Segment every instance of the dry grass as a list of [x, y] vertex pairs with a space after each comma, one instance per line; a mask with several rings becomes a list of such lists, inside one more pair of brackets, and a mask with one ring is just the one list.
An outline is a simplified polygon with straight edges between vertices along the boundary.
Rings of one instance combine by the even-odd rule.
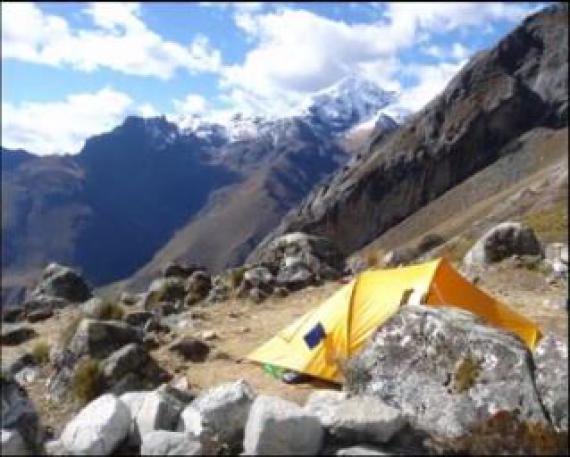
[[103, 390], [104, 383], [103, 376], [97, 361], [90, 358], [87, 358], [80, 361], [76, 367], [72, 383], [72, 394], [74, 398], [83, 404], [87, 403], [98, 396]]
[[68, 345], [75, 334], [79, 325], [83, 319], [82, 315], [71, 316], [69, 322], [63, 329], [60, 335], [60, 342], [61, 346], [66, 347]]
[[46, 364], [49, 360], [50, 346], [45, 340], [35, 342], [30, 352], [35, 361], [40, 365]]
[[125, 312], [122, 306], [114, 302], [110, 301], [105, 301], [103, 305], [100, 310], [98, 317], [99, 319], [108, 320], [121, 320], [123, 317]]
[[428, 440], [428, 446], [438, 454], [467, 455], [507, 455], [511, 454], [526, 455], [568, 455], [568, 432], [558, 432], [551, 425], [520, 420], [517, 414], [504, 411], [500, 411], [490, 418], [478, 424], [468, 433], [460, 437], [453, 439], [432, 438]]
[[568, 240], [568, 210], [565, 202], [558, 202], [552, 206], [543, 210], [527, 214], [522, 217], [522, 221], [534, 229], [538, 236], [543, 240], [549, 242], [556, 242]]

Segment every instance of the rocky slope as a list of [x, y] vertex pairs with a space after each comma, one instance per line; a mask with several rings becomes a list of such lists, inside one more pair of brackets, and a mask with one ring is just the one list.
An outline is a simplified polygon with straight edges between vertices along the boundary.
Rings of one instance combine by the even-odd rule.
[[[260, 247], [277, 235], [292, 231], [301, 231], [331, 237], [346, 254], [363, 246], [477, 172], [491, 165], [504, 155], [515, 155], [522, 149], [516, 140], [536, 127], [559, 129], [568, 124], [568, 8], [560, 5], [550, 7], [528, 18], [492, 49], [478, 53], [452, 80], [443, 92], [393, 134], [379, 138], [361, 158], [342, 170], [308, 196], [297, 209], [288, 214], [278, 228], [266, 238]], [[249, 259], [256, 259], [255, 251]]]

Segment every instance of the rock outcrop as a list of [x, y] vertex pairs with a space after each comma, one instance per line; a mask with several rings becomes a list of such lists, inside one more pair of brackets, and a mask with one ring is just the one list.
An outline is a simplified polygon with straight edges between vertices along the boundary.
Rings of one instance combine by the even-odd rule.
[[467, 253], [464, 259], [464, 263], [466, 267], [479, 266], [484, 266], [492, 263], [497, 262], [514, 255], [536, 255], [540, 256], [544, 253], [540, 242], [532, 229], [518, 222], [503, 222], [487, 231], [474, 245]]
[[504, 150], [505, 146], [536, 127], [562, 128], [568, 124], [568, 10], [566, 6], [554, 5], [528, 17], [492, 49], [476, 53], [440, 94], [391, 135], [372, 144], [369, 152], [353, 162], [311, 192], [296, 209], [291, 211], [276, 229], [267, 236], [261, 245], [283, 234], [298, 231], [330, 238], [346, 256], [364, 246], [433, 200], [479, 171], [495, 162], [504, 154], [516, 154], [519, 149]]
[[513, 411], [518, 410], [524, 419], [547, 422], [534, 382], [532, 357], [524, 343], [514, 335], [486, 325], [475, 315], [456, 308], [435, 308], [418, 305], [407, 305], [376, 331], [369, 345], [351, 361], [347, 377], [348, 391], [376, 395], [388, 404], [401, 410], [409, 419], [411, 424], [419, 430], [439, 436], [458, 436], [466, 433], [470, 426], [492, 416], [498, 410]]

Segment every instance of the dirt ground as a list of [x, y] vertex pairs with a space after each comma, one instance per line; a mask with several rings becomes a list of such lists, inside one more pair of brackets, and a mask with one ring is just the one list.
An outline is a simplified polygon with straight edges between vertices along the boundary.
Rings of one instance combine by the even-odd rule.
[[[225, 302], [208, 305], [199, 305], [180, 315], [178, 327], [165, 337], [164, 344], [150, 353], [159, 363], [174, 375], [173, 382], [185, 376], [191, 388], [199, 391], [224, 382], [245, 378], [259, 393], [279, 396], [303, 404], [309, 394], [316, 388], [339, 388], [335, 385], [325, 383], [289, 385], [274, 379], [257, 364], [246, 360], [247, 354], [304, 313], [323, 301], [343, 285], [339, 282], [330, 282], [318, 287], [312, 287], [283, 298], [272, 298], [259, 305], [247, 300], [229, 300]], [[568, 324], [567, 310], [553, 305], [567, 297], [567, 287], [560, 283], [549, 284], [544, 273], [523, 268], [516, 268], [507, 263], [491, 267], [482, 274], [478, 285], [501, 300], [537, 322], [545, 333], [552, 332], [567, 338]], [[57, 436], [71, 416], [77, 412], [81, 405], [68, 403], [62, 405], [50, 402], [46, 397], [46, 381], [50, 373], [50, 368], [45, 366], [38, 378], [27, 385], [27, 391], [38, 409], [43, 424], [50, 426]], [[39, 335], [17, 347], [2, 346], [2, 357], [4, 362], [32, 349], [38, 341], [45, 341], [52, 347], [57, 345], [64, 327], [71, 321], [77, 310], [62, 310], [49, 320], [31, 325]], [[207, 343], [213, 348], [207, 361], [200, 363], [187, 362], [167, 349], [171, 341], [181, 336], [201, 336], [204, 331], [214, 331], [217, 337]]]

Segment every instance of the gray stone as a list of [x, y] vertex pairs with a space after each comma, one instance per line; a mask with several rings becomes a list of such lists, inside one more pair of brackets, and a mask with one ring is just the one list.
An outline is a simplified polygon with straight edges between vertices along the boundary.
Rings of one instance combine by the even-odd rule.
[[[17, 431], [23, 440], [27, 448], [31, 450], [36, 448], [40, 441], [40, 424], [38, 415], [34, 407], [25, 390], [16, 383], [12, 378], [2, 376], [1, 382], [1, 420], [2, 428], [11, 431]], [[14, 443], [17, 439], [16, 437], [7, 435], [6, 439]]]
[[3, 345], [18, 345], [38, 335], [34, 329], [24, 324], [15, 324], [5, 323], [1, 325], [0, 343]]
[[33, 313], [50, 310], [59, 309], [69, 305], [69, 301], [65, 299], [43, 294], [37, 294], [25, 301], [23, 306], [26, 314], [28, 316]]
[[206, 297], [208, 293], [212, 286], [212, 280], [210, 276], [204, 271], [194, 271], [187, 280], [185, 285], [185, 289], [187, 293], [198, 295], [196, 296]]
[[65, 427], [60, 437], [62, 445], [72, 454], [95, 455], [110, 455], [127, 436], [131, 422], [130, 412], [127, 406], [113, 394], [105, 394], [92, 401], [79, 412]]
[[255, 393], [250, 385], [245, 380], [239, 380], [235, 382], [223, 384], [201, 394], [188, 406], [184, 410], [181, 415], [178, 430], [188, 432], [197, 437], [216, 436], [219, 442], [235, 446], [241, 442], [251, 406], [255, 398]]
[[183, 432], [176, 432], [160, 430], [147, 433], [142, 437], [141, 455], [203, 455], [203, 450], [201, 443], [190, 435]]
[[173, 277], [186, 278], [193, 274], [195, 271], [202, 270], [205, 268], [194, 265], [183, 265], [173, 262], [171, 262], [165, 267], [162, 273], [163, 277]]
[[568, 430], [568, 351], [567, 344], [560, 338], [553, 335], [545, 335], [541, 340], [535, 350], [534, 357], [536, 368], [535, 376], [537, 389], [543, 403], [554, 426], [559, 430]]
[[317, 391], [309, 399], [305, 407], [306, 411], [317, 416], [324, 427], [328, 429], [330, 433], [342, 441], [354, 443], [386, 443], [406, 425], [406, 421], [398, 409], [389, 406], [377, 397], [364, 395], [349, 398], [343, 397], [343, 393], [337, 392], [328, 392], [324, 395]]
[[157, 389], [146, 394], [142, 403], [135, 417], [135, 425], [136, 433], [141, 437], [152, 431], [161, 430], [174, 431], [178, 423], [180, 414], [186, 405], [180, 399], [163, 389]]
[[542, 247], [532, 228], [526, 226], [518, 222], [504, 222], [488, 230], [474, 245], [467, 253], [464, 259], [464, 263], [467, 267], [480, 265], [483, 266], [491, 263], [500, 261], [508, 257], [515, 255], [542, 255], [543, 251]]
[[133, 311], [125, 314], [123, 320], [128, 324], [134, 326], [143, 326], [147, 323], [149, 319], [153, 318], [154, 314], [148, 311]]
[[80, 303], [91, 298], [92, 294], [90, 288], [82, 277], [75, 271], [68, 267], [60, 265], [56, 263], [52, 263], [47, 266], [43, 272], [42, 279], [31, 294], [32, 298], [43, 295], [59, 298], [72, 302]]
[[0, 432], [1, 432], [1, 455], [29, 455], [29, 452], [20, 433], [16, 430], [9, 430], [2, 428]]
[[252, 301], [256, 303], [260, 303], [264, 301], [269, 295], [268, 293], [257, 287], [253, 287], [249, 292], [249, 294], [248, 294]]
[[205, 343], [198, 339], [190, 337], [184, 337], [172, 343], [168, 350], [177, 353], [187, 360], [194, 362], [202, 362], [206, 360], [211, 348]]
[[114, 352], [101, 362], [103, 376], [109, 385], [113, 384], [128, 373], [136, 374], [141, 377], [145, 376], [142, 369], [148, 360], [148, 355], [140, 345], [135, 343], [131, 343]]
[[251, 455], [262, 455], [266, 454], [279, 455], [316, 455], [322, 447], [324, 432], [317, 417], [307, 413], [304, 409], [293, 403], [280, 398], [263, 395], [259, 395], [254, 401], [246, 424], [244, 440], [244, 453]]
[[86, 354], [96, 358], [102, 358], [107, 356], [118, 349], [130, 343], [142, 343], [142, 333], [135, 328], [123, 322], [115, 321], [105, 321], [90, 319], [83, 319], [80, 323], [67, 348], [77, 356]]
[[377, 448], [369, 446], [353, 446], [351, 447], [337, 449], [334, 453], [334, 455], [341, 456], [349, 456], [372, 455], [395, 455], [391, 452], [388, 452], [384, 450]]
[[276, 278], [276, 282], [278, 286], [284, 287], [290, 290], [297, 290], [314, 283], [316, 278], [314, 273], [309, 268], [307, 265], [300, 261], [282, 267], [279, 272]]
[[130, 416], [131, 420], [127, 440], [128, 438], [128, 444], [134, 446], [139, 446], [141, 443], [141, 438], [136, 419], [145, 400], [145, 398], [149, 391], [132, 391], [130, 392], [126, 392], [120, 395], [120, 400], [126, 405], [130, 412]]
[[28, 322], [33, 323], [48, 319], [48, 318], [52, 317], [54, 313], [52, 309], [47, 308], [45, 309], [40, 309], [27, 313], [26, 318]]
[[249, 270], [244, 273], [243, 282], [247, 288], [251, 288], [256, 287], [264, 290], [271, 289], [274, 281], [274, 278], [271, 272], [268, 268], [260, 266], [261, 267], [255, 267]]
[[407, 305], [376, 331], [363, 351], [349, 362], [346, 377], [346, 389], [352, 393], [364, 393], [376, 395], [391, 406], [400, 409], [417, 429], [440, 436], [452, 437], [464, 434], [474, 424], [490, 417], [499, 410], [511, 411], [520, 410], [520, 418], [535, 421], [546, 421], [534, 384], [531, 354], [521, 340], [513, 334], [486, 325], [476, 315], [454, 308]]
[[157, 278], [151, 283], [147, 291], [143, 305], [143, 309], [150, 310], [159, 303], [166, 302], [174, 302], [178, 300], [184, 300], [186, 294], [185, 289], [185, 283], [184, 279], [177, 277], [168, 277], [164, 278]]
[[1, 311], [2, 311], [2, 321], [12, 323], [17, 322], [23, 320], [25, 315], [23, 306], [18, 304], [13, 305], [9, 306], [3, 304]]
[[11, 360], [5, 359], [2, 360], [2, 370], [3, 376], [12, 377], [23, 369], [27, 367], [32, 367], [37, 365], [37, 363], [33, 356], [29, 353], [24, 353]]
[[71, 453], [67, 450], [63, 444], [60, 439], [54, 439], [49, 441], [44, 444], [44, 448], [46, 455], [55, 456], [69, 455]]

